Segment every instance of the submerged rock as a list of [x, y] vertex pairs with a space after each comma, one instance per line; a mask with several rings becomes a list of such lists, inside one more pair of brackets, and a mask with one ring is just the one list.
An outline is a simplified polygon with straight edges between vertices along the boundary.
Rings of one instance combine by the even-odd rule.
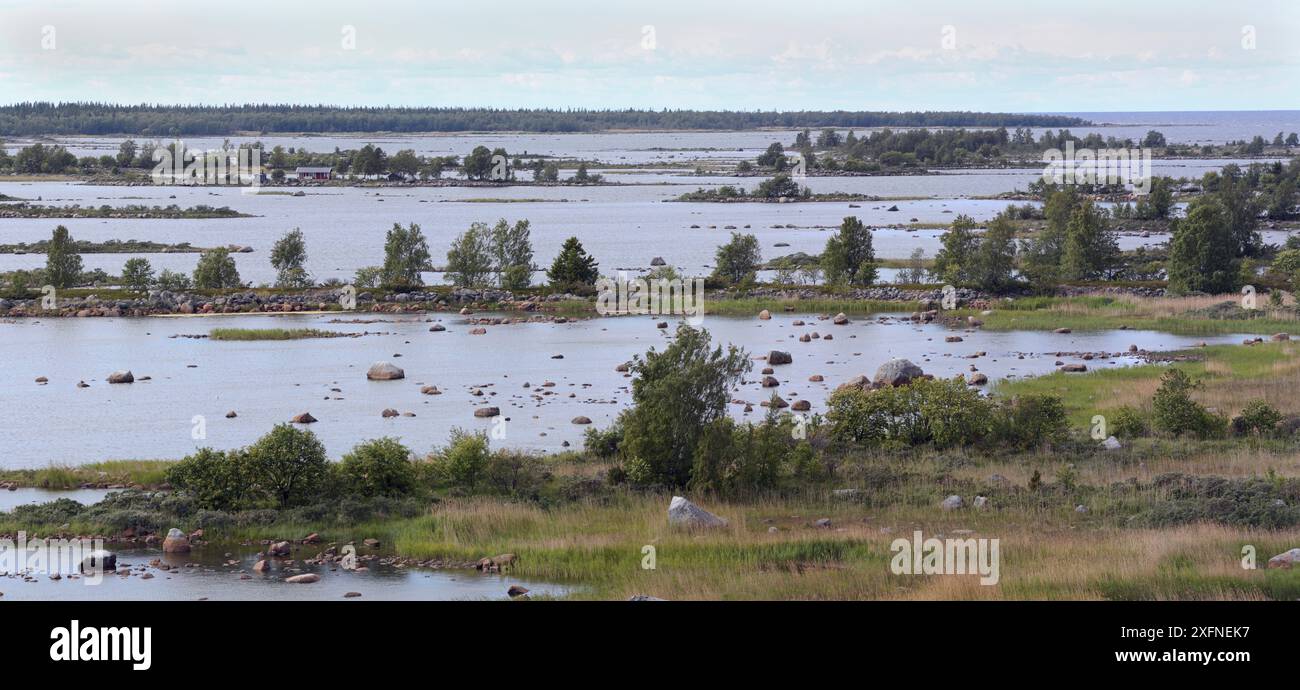
[[107, 383], [114, 384], [133, 383], [135, 379], [132, 372], [128, 370], [122, 370], [111, 373], [107, 378]]
[[367, 370], [367, 378], [370, 380], [396, 380], [405, 378], [403, 370], [389, 362], [376, 362]]

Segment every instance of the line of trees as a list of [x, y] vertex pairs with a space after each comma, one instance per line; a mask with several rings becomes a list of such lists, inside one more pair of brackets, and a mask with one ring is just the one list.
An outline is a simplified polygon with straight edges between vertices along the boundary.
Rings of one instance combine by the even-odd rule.
[[321, 105], [253, 104], [217, 106], [128, 105], [87, 102], [70, 103], [28, 102], [0, 107], [0, 135], [117, 134], [156, 136], [225, 135], [245, 131], [268, 132], [434, 132], [491, 131], [574, 132], [620, 129], [700, 129], [727, 130], [772, 127], [870, 127], [1033, 126], [1064, 127], [1090, 124], [1081, 118], [1058, 115], [940, 111], [926, 112], [810, 111], [781, 112], [608, 109], [526, 109], [378, 107], [342, 107]]

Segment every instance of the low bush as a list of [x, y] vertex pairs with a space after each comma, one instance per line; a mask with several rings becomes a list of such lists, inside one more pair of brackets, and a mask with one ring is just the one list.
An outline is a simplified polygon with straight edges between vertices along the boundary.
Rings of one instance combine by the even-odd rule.
[[1250, 402], [1243, 408], [1239, 417], [1241, 430], [1246, 433], [1254, 432], [1263, 435], [1273, 434], [1284, 417], [1280, 412], [1262, 400], [1255, 400]]
[[1227, 418], [1212, 413], [1191, 398], [1191, 393], [1202, 388], [1202, 383], [1192, 381], [1183, 370], [1171, 368], [1162, 375], [1160, 387], [1153, 397], [1153, 421], [1156, 429], [1175, 436], [1190, 433], [1201, 439], [1220, 438], [1226, 435], [1228, 424]]
[[986, 439], [993, 430], [993, 403], [960, 381], [922, 379], [903, 386], [868, 391], [855, 388], [842, 389], [834, 393], [828, 402], [831, 437], [837, 442], [876, 447], [899, 448], [928, 444], [941, 448], [971, 445]]
[[1110, 419], [1110, 432], [1120, 438], [1134, 438], [1145, 436], [1149, 430], [1147, 418], [1142, 412], [1132, 406], [1122, 406], [1113, 412]]

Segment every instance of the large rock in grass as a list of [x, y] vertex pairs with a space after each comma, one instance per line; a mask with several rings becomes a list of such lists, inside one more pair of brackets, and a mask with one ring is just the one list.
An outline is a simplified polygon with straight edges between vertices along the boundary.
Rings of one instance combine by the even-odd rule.
[[111, 384], [133, 383], [135, 379], [132, 372], [128, 370], [122, 370], [111, 373], [107, 378], [107, 382]]
[[189, 539], [186, 534], [177, 528], [171, 528], [168, 533], [163, 542], [162, 549], [164, 553], [189, 553], [191, 548]]
[[403, 370], [390, 362], [376, 362], [367, 370], [367, 378], [370, 380], [399, 380], [405, 377]]
[[909, 384], [914, 380], [924, 376], [923, 370], [909, 360], [901, 358], [896, 358], [888, 361], [879, 367], [872, 381], [878, 386], [891, 386], [895, 387]]
[[1268, 559], [1267, 568], [1275, 568], [1290, 569], [1300, 564], [1300, 548], [1295, 548]]
[[710, 528], [727, 526], [727, 521], [697, 506], [683, 497], [673, 496], [668, 509], [668, 522], [672, 525], [694, 528]]

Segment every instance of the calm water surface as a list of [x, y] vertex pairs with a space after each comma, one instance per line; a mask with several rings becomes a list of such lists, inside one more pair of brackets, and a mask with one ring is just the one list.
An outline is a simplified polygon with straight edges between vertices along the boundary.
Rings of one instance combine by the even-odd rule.
[[[652, 347], [663, 349], [670, 335], [650, 317], [609, 317], [562, 324], [530, 323], [486, 327], [487, 335], [470, 335], [463, 318], [455, 315], [399, 316], [387, 323], [334, 323], [337, 315], [18, 320], [0, 323], [0, 408], [8, 411], [0, 432], [0, 467], [39, 468], [54, 463], [79, 464], [108, 459], [179, 458], [202, 446], [233, 448], [247, 445], [278, 423], [307, 411], [320, 421], [310, 426], [336, 458], [362, 440], [394, 435], [416, 451], [427, 452], [444, 443], [453, 427], [489, 432], [496, 446], [551, 451], [581, 444], [585, 427], [571, 422], [581, 414], [602, 428], [630, 403], [630, 379], [614, 368]], [[808, 398], [814, 412], [824, 411], [824, 401], [836, 385], [858, 374], [870, 375], [887, 359], [906, 356], [936, 376], [949, 377], [976, 367], [992, 380], [1052, 372], [1056, 361], [1078, 361], [1078, 357], [1056, 353], [1125, 352], [1131, 344], [1152, 351], [1186, 348], [1203, 339], [1143, 331], [1081, 332], [1066, 335], [1040, 332], [954, 331], [939, 325], [855, 317], [847, 326], [835, 326], [812, 315], [777, 314], [769, 321], [736, 317], [706, 317], [703, 324], [717, 342], [736, 344], [758, 357], [775, 348], [792, 352], [794, 363], [776, 367], [779, 394], [788, 401]], [[234, 342], [168, 337], [177, 334], [204, 334], [215, 327], [304, 327], [372, 334], [361, 337], [288, 341]], [[754, 405], [756, 412], [745, 415], [740, 404], [729, 406], [738, 418], [758, 419], [771, 390], [760, 387], [762, 361], [733, 395]], [[379, 360], [391, 360], [406, 371], [405, 381], [367, 381], [366, 368]], [[132, 369], [137, 383], [109, 385], [104, 378], [115, 369]], [[1125, 356], [1089, 361], [1090, 368], [1131, 364], [1138, 360]], [[496, 405], [503, 412], [496, 420], [473, 417], [475, 408]], [[416, 415], [384, 419], [379, 414], [386, 408]], [[447, 332], [429, 332], [430, 319], [446, 324]], [[442, 395], [421, 395], [425, 384], [438, 386]], [[834, 335], [799, 343], [800, 334]], [[945, 335], [961, 334], [965, 342], [946, 343]], [[1240, 336], [1222, 336], [1209, 342], [1232, 342]], [[807, 381], [813, 373], [824, 376], [822, 384]], [[33, 382], [39, 376], [49, 377], [46, 386]], [[964, 358], [981, 350], [985, 357]]]

